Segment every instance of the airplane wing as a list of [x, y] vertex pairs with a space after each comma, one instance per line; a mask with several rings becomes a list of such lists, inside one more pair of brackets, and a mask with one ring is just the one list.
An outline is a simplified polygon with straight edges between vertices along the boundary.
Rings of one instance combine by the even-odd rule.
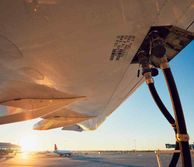
[[[194, 1], [186, 1], [179, 0], [175, 2], [162, 0], [156, 1], [126, 0], [110, 0], [106, 1], [76, 0], [67, 1], [59, 0], [1, 0], [0, 5], [0, 92], [0, 124], [3, 124], [32, 119], [39, 117], [43, 119], [35, 125], [33, 129], [49, 129], [63, 127], [63, 130], [73, 130], [78, 131], [95, 129], [128, 97], [143, 83], [143, 78], [137, 76], [139, 65], [131, 62], [135, 62], [134, 57], [143, 40], [151, 27], [156, 26], [166, 26], [171, 25], [186, 29], [193, 20], [194, 11], [193, 7]], [[168, 53], [170, 58], [174, 57], [180, 48], [170, 46], [179, 46], [176, 42], [177, 36], [181, 35], [174, 31], [169, 38], [169, 48]], [[188, 28], [191, 32], [194, 28], [191, 24]], [[184, 47], [189, 40], [180, 46]]]

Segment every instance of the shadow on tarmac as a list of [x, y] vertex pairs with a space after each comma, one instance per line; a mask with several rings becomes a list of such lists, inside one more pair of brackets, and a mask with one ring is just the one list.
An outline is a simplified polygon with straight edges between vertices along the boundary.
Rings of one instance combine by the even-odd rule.
[[100, 157], [96, 157], [82, 156], [79, 155], [79, 156], [72, 157], [71, 159], [75, 160], [84, 161], [92, 162], [94, 163], [106, 165], [104, 164], [109, 165], [112, 167], [144, 167], [142, 166], [136, 166], [128, 164], [124, 164], [115, 162], [104, 161], [104, 158]]

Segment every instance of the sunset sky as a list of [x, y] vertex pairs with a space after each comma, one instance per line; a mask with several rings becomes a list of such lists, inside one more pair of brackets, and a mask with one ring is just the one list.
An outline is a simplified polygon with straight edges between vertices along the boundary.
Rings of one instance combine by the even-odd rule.
[[[171, 127], [162, 115], [153, 101], [146, 84], [144, 84], [131, 96], [118, 108], [107, 119], [97, 130], [85, 132], [77, 132], [63, 131], [59, 129], [44, 131], [38, 131], [32, 130], [33, 125], [40, 119], [15, 123], [0, 126], [0, 142], [9, 142], [22, 145], [24, 150], [34, 150], [38, 151], [49, 150], [53, 150], [54, 144], [57, 144], [59, 149], [82, 150], [118, 150], [141, 149], [165, 149], [165, 143], [174, 143], [175, 140], [173, 131]], [[194, 40], [170, 63], [178, 88], [187, 123], [188, 132], [190, 136], [190, 142], [194, 143], [194, 57]], [[159, 75], [155, 79], [155, 84], [164, 102], [169, 110], [172, 111], [171, 104], [166, 85], [161, 71]]]

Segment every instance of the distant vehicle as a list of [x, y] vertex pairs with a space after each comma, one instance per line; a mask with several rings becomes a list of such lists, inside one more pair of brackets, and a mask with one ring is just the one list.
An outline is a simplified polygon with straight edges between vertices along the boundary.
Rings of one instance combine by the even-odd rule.
[[72, 156], [72, 152], [68, 150], [58, 150], [56, 143], [54, 146], [54, 151], [53, 152], [57, 154], [62, 157], [62, 156], [67, 157], [71, 157]]

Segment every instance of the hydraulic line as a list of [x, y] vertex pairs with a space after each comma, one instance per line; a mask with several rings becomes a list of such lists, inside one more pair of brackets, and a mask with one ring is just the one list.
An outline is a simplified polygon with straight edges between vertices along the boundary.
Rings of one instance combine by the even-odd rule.
[[[171, 114], [169, 112], [166, 108], [159, 96], [156, 90], [154, 85], [154, 81], [152, 77], [152, 71], [149, 64], [149, 61], [145, 55], [146, 52], [142, 51], [143, 52], [139, 52], [139, 58], [138, 56], [139, 61], [142, 66], [143, 73], [142, 73], [144, 76], [147, 84], [149, 88], [151, 94], [154, 100], [161, 111], [163, 115], [164, 115], [167, 120], [172, 126], [174, 128], [175, 134], [176, 136], [177, 131], [175, 121]], [[180, 155], [180, 153], [174, 153], [171, 160], [169, 167], [173, 167], [177, 165]], [[176, 142], [175, 150], [179, 150], [179, 144], [180, 143]]]
[[[180, 156], [180, 152], [176, 153], [174, 153], [172, 157], [171, 161], [169, 165], [169, 167], [175, 167], [177, 164]], [[175, 148], [175, 150], [179, 150], [180, 149], [179, 144], [180, 143], [176, 141]]]
[[151, 94], [154, 100], [158, 107], [161, 111], [162, 113], [171, 125], [174, 127], [175, 123], [175, 120], [174, 119], [166, 108], [162, 101], [161, 100], [155, 88], [154, 83], [151, 83], [147, 84], [149, 88]]
[[[142, 68], [142, 73], [144, 76], [147, 84], [152, 95], [154, 99], [154, 100], [165, 117], [168, 121], [173, 127], [175, 132], [176, 138], [176, 145], [175, 149], [179, 149], [180, 147], [180, 153], [176, 153], [174, 154], [170, 164], [170, 167], [174, 167], [177, 163], [180, 155], [181, 155], [182, 161], [182, 166], [185, 167], [192, 167], [190, 151], [189, 144], [189, 136], [187, 133], [186, 125], [182, 108], [178, 93], [174, 79], [170, 69], [166, 55], [166, 46], [165, 35], [157, 30], [153, 30], [147, 35], [145, 40], [144, 41], [141, 46], [141, 51], [140, 48], [137, 54], [138, 58], [138, 62], [141, 64]], [[155, 88], [154, 83], [152, 76], [156, 76], [155, 69], [150, 67], [152, 66], [151, 65], [157, 68], [160, 67], [163, 71], [166, 81], [170, 95], [173, 108], [175, 117], [175, 121], [174, 119], [168, 111], [162, 102]]]
[[[151, 94], [155, 102], [162, 113], [167, 120], [172, 126], [174, 128], [175, 134], [175, 136], [177, 132], [174, 118], [172, 116], [167, 109], [160, 98], [157, 92], [155, 87], [154, 82], [153, 83], [149, 83], [147, 84], [149, 88]], [[169, 167], [175, 167], [177, 165], [180, 155], [180, 153], [174, 153], [171, 160]], [[175, 150], [179, 150], [179, 143], [177, 142], [176, 141]]]
[[157, 31], [153, 31], [150, 35], [151, 41], [150, 48], [150, 52], [152, 56], [157, 58], [158, 60], [159, 58], [159, 63], [160, 69], [162, 69], [165, 77], [168, 88], [170, 95], [173, 108], [175, 117], [176, 127], [177, 130], [176, 137], [177, 142], [179, 142], [180, 152], [181, 152], [182, 164], [183, 167], [192, 167], [190, 151], [189, 144], [189, 137], [187, 133], [186, 125], [182, 108], [181, 103], [174, 79], [170, 68], [168, 62], [166, 55], [165, 57], [166, 51], [166, 49], [164, 40]]
[[181, 152], [182, 162], [183, 167], [192, 167], [190, 151], [189, 144], [189, 137], [187, 133], [186, 125], [182, 108], [179, 96], [175, 82], [171, 71], [168, 64], [167, 60], [162, 60], [163, 63], [159, 66], [162, 68], [168, 87], [172, 103], [175, 117], [176, 121], [177, 134], [176, 137], [180, 147]]

